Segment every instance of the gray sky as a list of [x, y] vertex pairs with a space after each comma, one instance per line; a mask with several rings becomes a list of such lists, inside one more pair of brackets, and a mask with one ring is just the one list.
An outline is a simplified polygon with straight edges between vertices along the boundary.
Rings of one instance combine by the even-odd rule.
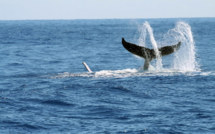
[[167, 18], [190, 17], [215, 17], [215, 0], [0, 0], [0, 20], [20, 20], [43, 19], [96, 19], [119, 18]]

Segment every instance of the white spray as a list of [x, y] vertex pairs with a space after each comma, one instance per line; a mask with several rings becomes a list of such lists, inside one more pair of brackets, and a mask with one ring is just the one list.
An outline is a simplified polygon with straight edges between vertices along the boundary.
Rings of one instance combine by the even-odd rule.
[[182, 43], [181, 47], [179, 51], [175, 53], [174, 61], [171, 63], [173, 63], [172, 67], [174, 70], [185, 71], [195, 71], [199, 70], [199, 66], [197, 62], [196, 61], [196, 57], [195, 44], [192, 33], [191, 28], [187, 23], [183, 22], [178, 22], [175, 28], [168, 31], [167, 36], [174, 37], [175, 40], [179, 41], [183, 42]]
[[154, 50], [155, 50], [156, 56], [156, 70], [161, 70], [162, 68], [162, 60], [160, 54], [158, 50], [158, 46], [153, 34], [153, 30], [148, 22], [146, 22], [142, 25], [141, 29], [141, 33], [139, 39], [139, 45], [141, 45], [145, 46], [147, 31], [148, 31], [150, 39], [152, 45]]
[[[178, 51], [174, 53], [174, 57], [172, 63], [171, 61], [172, 65], [171, 69], [179, 71], [195, 71], [199, 70], [199, 67], [195, 57], [195, 44], [191, 30], [191, 28], [187, 23], [183, 22], [178, 22], [175, 28], [168, 31], [168, 33], [164, 35], [164, 41], [162, 42], [166, 42], [166, 45], [173, 45], [174, 43], [178, 43], [179, 41], [182, 43], [181, 47]], [[150, 40], [150, 41], [154, 50], [155, 50], [156, 54], [156, 69], [157, 71], [161, 71], [163, 69], [162, 60], [162, 59], [158, 50], [158, 46], [153, 34], [153, 31], [149, 23], [147, 22], [145, 22], [141, 27], [139, 40], [139, 45], [147, 47], [146, 46], [146, 37], [148, 32]]]

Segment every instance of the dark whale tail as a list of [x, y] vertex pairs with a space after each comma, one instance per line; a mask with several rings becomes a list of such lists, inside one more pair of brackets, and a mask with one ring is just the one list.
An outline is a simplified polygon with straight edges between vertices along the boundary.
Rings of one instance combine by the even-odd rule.
[[[156, 54], [154, 50], [155, 49], [150, 49], [145, 47], [139, 46], [138, 45], [127, 42], [126, 42], [124, 38], [122, 38], [122, 43], [125, 49], [132, 53], [132, 54], [136, 55], [145, 59], [144, 68], [144, 70], [147, 70], [149, 66], [150, 61], [156, 58]], [[181, 42], [179, 42], [175, 45], [162, 47], [158, 49], [160, 53], [160, 56], [163, 56], [171, 54], [180, 48], [181, 44]]]

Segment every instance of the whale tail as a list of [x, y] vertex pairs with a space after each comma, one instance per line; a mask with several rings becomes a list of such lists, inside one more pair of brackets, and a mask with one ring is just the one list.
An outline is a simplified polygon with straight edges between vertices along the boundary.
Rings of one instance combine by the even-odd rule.
[[[122, 43], [125, 49], [132, 53], [132, 54], [136, 55], [145, 59], [144, 68], [144, 70], [147, 70], [149, 66], [150, 61], [156, 58], [156, 54], [154, 49], [150, 49], [145, 47], [139, 46], [135, 44], [127, 42], [126, 42], [124, 38], [122, 38]], [[160, 56], [165, 56], [171, 54], [179, 49], [181, 45], [181, 42], [179, 42], [175, 45], [162, 47], [158, 49], [160, 53]]]

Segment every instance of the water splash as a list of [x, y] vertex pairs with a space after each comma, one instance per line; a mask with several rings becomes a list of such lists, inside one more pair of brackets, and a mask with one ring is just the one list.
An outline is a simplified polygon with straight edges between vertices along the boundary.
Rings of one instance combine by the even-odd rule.
[[[181, 48], [176, 52], [174, 53], [174, 57], [172, 63], [171, 61], [172, 65], [169, 69], [186, 72], [187, 71], [196, 71], [200, 70], [199, 67], [198, 63], [196, 61], [195, 44], [192, 33], [190, 25], [184, 22], [178, 22], [175, 28], [171, 29], [164, 35], [162, 43], [163, 42], [165, 42], [165, 44], [175, 44], [179, 42], [180, 40], [182, 43]], [[155, 69], [156, 71], [160, 71], [164, 70], [162, 62], [162, 59], [158, 50], [158, 45], [155, 39], [153, 34], [153, 30], [148, 22], [146, 22], [139, 28], [140, 30], [140, 36], [138, 40], [139, 45], [146, 47], [148, 47], [146, 45], [147, 35], [149, 35], [150, 40], [150, 44], [151, 44], [156, 53], [156, 62]]]
[[196, 61], [196, 55], [195, 44], [192, 33], [190, 25], [184, 22], [178, 22], [175, 28], [168, 31], [167, 36], [174, 37], [175, 40], [179, 41], [183, 42], [182, 43], [181, 47], [179, 51], [175, 53], [175, 55], [172, 67], [174, 69], [182, 71], [196, 71], [200, 70], [199, 67], [198, 63]]
[[162, 68], [163, 64], [162, 66], [162, 59], [159, 52], [157, 43], [155, 39], [153, 34], [153, 30], [148, 22], [145, 22], [140, 29], [141, 35], [140, 33], [139, 41], [139, 45], [146, 46], [145, 41], [146, 43], [146, 39], [147, 33], [148, 32], [152, 46], [155, 51], [156, 55], [156, 70], [162, 70], [163, 66]]

